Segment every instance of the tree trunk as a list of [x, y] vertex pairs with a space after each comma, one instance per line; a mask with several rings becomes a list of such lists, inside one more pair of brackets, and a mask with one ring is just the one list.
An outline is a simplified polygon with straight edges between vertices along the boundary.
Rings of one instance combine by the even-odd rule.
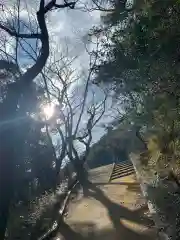
[[[6, 230], [9, 213], [9, 208], [13, 194], [12, 177], [12, 169], [9, 169], [10, 164], [8, 162], [8, 158], [10, 158], [6, 155], [1, 163], [0, 180], [0, 220], [0, 239], [4, 239]], [[7, 164], [5, 163], [6, 161], [7, 163]], [[2, 166], [5, 165], [7, 166]], [[2, 155], [1, 156], [2, 158]]]
[[9, 211], [10, 204], [13, 196], [14, 185], [13, 187], [14, 179], [15, 155], [15, 142], [21, 145], [20, 140], [16, 135], [16, 131], [18, 131], [17, 127], [17, 123], [18, 123], [16, 119], [17, 115], [17, 104], [19, 93], [15, 88], [10, 88], [15, 85], [11, 85], [7, 94], [6, 98], [3, 102], [0, 107], [0, 164], [0, 239], [4, 239], [8, 221]]
[[[0, 134], [0, 239], [4, 239], [7, 226], [7, 224], [9, 213], [9, 209], [10, 205], [13, 195], [13, 188], [14, 188], [13, 184], [13, 180], [14, 172], [13, 174], [14, 162], [14, 150], [12, 144], [13, 132], [11, 131], [1, 131]], [[11, 133], [11, 138], [10, 136]]]
[[75, 164], [74, 162], [74, 167], [76, 171], [77, 175], [77, 177], [82, 187], [83, 193], [85, 196], [88, 195], [89, 191], [90, 186], [91, 188], [91, 183], [88, 178], [88, 173], [85, 169], [82, 163], [80, 162], [76, 162]]

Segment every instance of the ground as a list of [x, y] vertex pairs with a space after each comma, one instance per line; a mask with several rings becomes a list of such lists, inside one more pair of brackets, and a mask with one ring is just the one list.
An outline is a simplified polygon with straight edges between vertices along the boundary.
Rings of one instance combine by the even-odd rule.
[[[110, 183], [109, 180], [113, 166], [109, 164], [108, 166], [95, 169], [90, 174], [90, 178], [93, 182], [92, 188], [90, 190], [87, 197], [83, 197], [80, 193], [79, 198], [69, 205], [69, 210], [65, 220], [67, 224], [71, 226], [75, 231], [83, 235], [84, 239], [105, 240], [133, 240], [138, 239], [151, 240], [155, 239], [155, 231], [151, 220], [148, 216], [148, 209], [145, 200], [141, 194], [140, 188], [134, 174], [123, 177], [113, 180]], [[59, 234], [55, 239], [63, 239]]]

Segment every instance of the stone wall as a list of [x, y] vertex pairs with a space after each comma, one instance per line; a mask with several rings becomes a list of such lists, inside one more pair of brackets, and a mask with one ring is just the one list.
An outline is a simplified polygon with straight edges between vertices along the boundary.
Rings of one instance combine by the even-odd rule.
[[[180, 190], [176, 183], [168, 179], [166, 174], [162, 175], [162, 168], [158, 168], [158, 158], [152, 165], [152, 161], [145, 166], [142, 163], [140, 155], [136, 154], [131, 154], [130, 159], [134, 166], [136, 173], [138, 179], [144, 196], [146, 197], [149, 209], [158, 231], [158, 235], [159, 239], [166, 240], [173, 240], [180, 239]], [[164, 172], [169, 168], [165, 166]]]

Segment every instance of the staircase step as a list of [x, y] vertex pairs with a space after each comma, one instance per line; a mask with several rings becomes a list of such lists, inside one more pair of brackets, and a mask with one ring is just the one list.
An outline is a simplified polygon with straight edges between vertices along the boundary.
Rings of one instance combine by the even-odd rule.
[[118, 167], [121, 166], [119, 167], [124, 166], [132, 165], [132, 163], [130, 162], [123, 162], [121, 163], [115, 164], [115, 167]]
[[112, 175], [113, 176], [122, 174], [129, 171], [133, 171], [135, 170], [131, 168], [131, 169], [122, 170], [118, 172], [113, 172]]
[[134, 169], [133, 166], [128, 166], [126, 167], [118, 168], [114, 168], [113, 173], [115, 171], [119, 171], [129, 169]]
[[123, 171], [127, 171], [135, 168], [131, 167], [128, 167], [128, 168], [117, 169], [113, 171], [113, 173], [117, 173]]
[[113, 176], [112, 174], [110, 181], [111, 179], [111, 181], [125, 176], [126, 176], [130, 175], [134, 173], [134, 170], [130, 170], [132, 171], [128, 171], [118, 175]]

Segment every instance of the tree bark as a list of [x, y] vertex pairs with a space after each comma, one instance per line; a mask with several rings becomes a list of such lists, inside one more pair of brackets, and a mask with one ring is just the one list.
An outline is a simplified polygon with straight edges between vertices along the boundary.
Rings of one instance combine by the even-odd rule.
[[[8, 85], [6, 96], [1, 106], [0, 115], [1, 119], [0, 138], [0, 239], [4, 239], [6, 230], [9, 213], [9, 209], [11, 201], [13, 197], [14, 188], [13, 186], [14, 178], [13, 180], [14, 173], [15, 161], [16, 155], [15, 157], [14, 141], [19, 141], [18, 144], [21, 144], [22, 139], [20, 139], [16, 135], [17, 126], [16, 124], [17, 110], [18, 105], [22, 100], [22, 93], [23, 95], [23, 100], [25, 100], [25, 96], [28, 94], [28, 90], [30, 85], [36, 76], [40, 73], [44, 66], [46, 62], [49, 55], [49, 41], [48, 34], [45, 21], [44, 10], [43, 11], [44, 5], [40, 4], [40, 9], [38, 13], [37, 12], [37, 17], [41, 31], [41, 40], [42, 44], [41, 49], [41, 53], [35, 64], [24, 73], [17, 82], [12, 83]], [[0, 66], [2, 70], [5, 67]]]
[[15, 150], [14, 146], [16, 135], [17, 127], [15, 119], [16, 119], [16, 112], [15, 112], [17, 104], [17, 92], [15, 91], [11, 92], [12, 88], [2, 104], [0, 110], [1, 121], [0, 132], [0, 239], [4, 239], [8, 218], [10, 205], [13, 195], [14, 186], [13, 185], [15, 161]]
[[0, 24], [0, 28], [8, 33], [11, 37], [22, 38], [33, 38], [40, 39], [41, 43], [41, 47], [40, 54], [35, 64], [29, 68], [28, 68], [26, 72], [18, 78], [16, 76], [17, 72], [16, 68], [16, 64], [6, 61], [0, 60], [0, 69], [9, 72], [13, 74], [16, 81], [6, 86], [8, 86], [5, 98], [3, 102], [0, 107], [0, 239], [4, 239], [5, 234], [6, 230], [9, 212], [10, 203], [13, 196], [13, 177], [16, 157], [14, 143], [17, 140], [19, 145], [24, 140], [21, 138], [17, 138], [19, 137], [15, 134], [18, 133], [17, 125], [13, 123], [16, 121], [18, 105], [20, 106], [22, 102], [26, 100], [28, 93], [29, 88], [32, 82], [38, 75], [41, 72], [45, 65], [49, 55], [49, 37], [45, 19], [45, 14], [53, 8], [64, 8], [69, 7], [73, 9], [75, 5], [75, 2], [73, 2], [62, 4], [56, 4], [55, 0], [51, 1], [45, 5], [45, 0], [40, 0], [40, 5], [39, 10], [37, 13], [37, 19], [40, 29], [40, 33], [34, 34], [20, 34], [15, 32]]
[[0, 158], [1, 162], [0, 171], [0, 239], [4, 239], [8, 219], [9, 209], [10, 204], [13, 196], [13, 187], [14, 189], [13, 182], [13, 161], [14, 157], [12, 145], [10, 146], [6, 133], [0, 133], [0, 138], [4, 141], [0, 141], [1, 150], [0, 151]]
[[88, 173], [81, 162], [76, 162], [75, 164], [74, 162], [74, 167], [76, 171], [77, 175], [77, 179], [79, 180], [80, 184], [82, 187], [83, 192], [84, 196], [88, 196], [89, 190], [90, 187], [91, 189], [91, 183], [88, 178]]

